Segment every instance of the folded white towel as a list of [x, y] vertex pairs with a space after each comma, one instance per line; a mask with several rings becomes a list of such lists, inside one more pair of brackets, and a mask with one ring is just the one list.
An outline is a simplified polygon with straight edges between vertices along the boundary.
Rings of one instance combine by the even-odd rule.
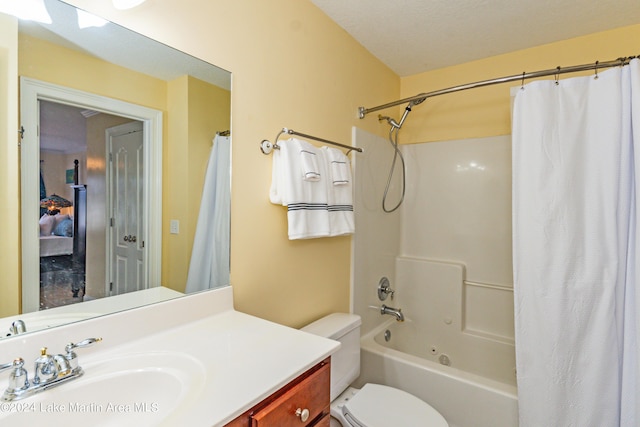
[[319, 181], [321, 177], [320, 170], [318, 164], [319, 163], [317, 159], [319, 155], [314, 151], [310, 151], [303, 148], [300, 152], [302, 175], [304, 180], [309, 181]]
[[[270, 197], [272, 203], [285, 205], [288, 209], [288, 235], [290, 240], [330, 236], [330, 229], [327, 196], [328, 179], [321, 178], [328, 176], [325, 163], [320, 150], [307, 142], [294, 138], [277, 142], [281, 149], [274, 152], [271, 190]], [[307, 166], [302, 165], [304, 156], [299, 155], [303, 152], [313, 153], [316, 163], [317, 180], [308, 180], [299, 172]]]
[[329, 168], [331, 177], [332, 185], [345, 185], [349, 183], [351, 174], [350, 171], [350, 166], [347, 158], [344, 155], [345, 159], [340, 159], [337, 157], [330, 160]]
[[328, 168], [331, 172], [331, 181], [332, 185], [328, 185], [328, 195], [330, 231], [330, 236], [336, 236], [354, 234], [355, 228], [353, 206], [353, 190], [351, 170], [349, 159], [341, 150], [324, 146], [321, 150]]

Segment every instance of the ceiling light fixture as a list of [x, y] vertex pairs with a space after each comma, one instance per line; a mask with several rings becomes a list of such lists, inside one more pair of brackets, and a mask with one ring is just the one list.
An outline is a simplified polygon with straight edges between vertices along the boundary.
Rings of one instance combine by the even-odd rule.
[[52, 22], [43, 0], [0, 0], [0, 12], [11, 15], [23, 20], [30, 20], [40, 22], [46, 24], [51, 24]]
[[117, 9], [121, 10], [125, 10], [133, 8], [141, 4], [147, 0], [112, 0], [113, 6]]

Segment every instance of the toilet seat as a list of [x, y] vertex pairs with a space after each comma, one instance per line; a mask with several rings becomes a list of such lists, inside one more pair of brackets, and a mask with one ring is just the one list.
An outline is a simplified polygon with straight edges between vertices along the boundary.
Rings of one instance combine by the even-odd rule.
[[428, 427], [449, 427], [443, 416], [431, 406], [411, 394], [395, 388], [376, 384], [366, 384], [362, 389], [344, 404], [342, 409], [344, 417], [354, 427], [413, 427], [418, 425]]

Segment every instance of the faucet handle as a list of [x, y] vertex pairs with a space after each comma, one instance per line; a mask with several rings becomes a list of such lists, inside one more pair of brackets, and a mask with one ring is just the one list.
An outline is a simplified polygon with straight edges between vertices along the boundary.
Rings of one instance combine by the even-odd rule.
[[14, 360], [10, 365], [13, 369], [10, 375], [9, 386], [7, 389], [7, 392], [14, 392], [18, 390], [23, 390], [29, 387], [28, 375], [27, 371], [24, 367], [24, 360], [19, 357]]
[[20, 357], [7, 364], [0, 365], [0, 372], [8, 369], [12, 369], [9, 381], [9, 385], [5, 392], [5, 396], [8, 393], [13, 393], [20, 390], [26, 390], [29, 386], [28, 375], [27, 371], [24, 367], [24, 360]]
[[24, 364], [24, 360], [20, 357], [15, 359], [11, 362], [0, 365], [0, 372], [13, 368], [21, 368]]
[[389, 279], [386, 277], [382, 277], [379, 282], [377, 292], [379, 300], [382, 301], [386, 300], [387, 296], [390, 295], [392, 300], [393, 300], [394, 295], [395, 291], [391, 289]]
[[95, 343], [102, 341], [102, 338], [88, 338], [76, 344], [72, 343], [67, 344], [65, 347], [65, 352], [66, 352], [68, 356], [72, 353], [74, 349], [87, 347]]
[[87, 347], [95, 343], [102, 341], [102, 338], [88, 338], [76, 344], [70, 343], [65, 346], [65, 350], [66, 354], [65, 357], [68, 361], [71, 369], [74, 370], [78, 368], [77, 357], [76, 353], [73, 350], [77, 348], [82, 348]]

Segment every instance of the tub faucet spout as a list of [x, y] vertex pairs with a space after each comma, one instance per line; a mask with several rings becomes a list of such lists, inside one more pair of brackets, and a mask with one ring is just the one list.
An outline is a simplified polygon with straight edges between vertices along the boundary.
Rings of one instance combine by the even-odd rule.
[[383, 315], [387, 314], [390, 315], [395, 316], [397, 321], [402, 323], [405, 319], [403, 314], [400, 309], [392, 308], [394, 307], [389, 307], [383, 304], [381, 307], [381, 309], [380, 313]]

